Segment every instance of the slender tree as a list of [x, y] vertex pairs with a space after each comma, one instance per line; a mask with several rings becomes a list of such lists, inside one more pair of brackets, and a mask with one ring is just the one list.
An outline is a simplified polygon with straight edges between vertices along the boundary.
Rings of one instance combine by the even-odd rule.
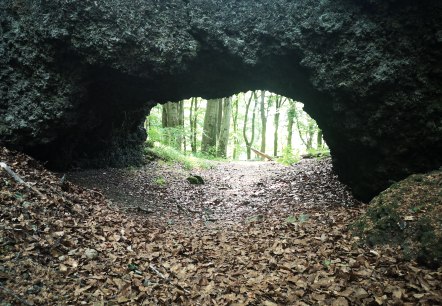
[[198, 108], [199, 110], [198, 103], [198, 98], [195, 97], [191, 99], [190, 113], [189, 117], [190, 131], [191, 149], [193, 154], [197, 153], [197, 132], [198, 112]]
[[[251, 158], [251, 147], [253, 144], [255, 136], [255, 126], [256, 110], [258, 103], [258, 99], [256, 93], [257, 92], [252, 92], [248, 101], [246, 102], [246, 101], [245, 94], [244, 96], [244, 100], [246, 103], [246, 106], [245, 116], [243, 128], [243, 134], [246, 145], [247, 155], [247, 159], [250, 160]], [[247, 126], [250, 107], [253, 98], [255, 98], [254, 101], [255, 101], [253, 110], [252, 115], [251, 129], [251, 133], [250, 140], [247, 136]]]
[[239, 104], [240, 94], [239, 94], [234, 98], [233, 103], [233, 136], [234, 140], [233, 145], [234, 145], [233, 150], [233, 158], [234, 160], [238, 159], [239, 144], [238, 129], [238, 120], [239, 108]]
[[261, 144], [260, 151], [264, 153], [266, 152], [266, 142], [267, 122], [267, 115], [265, 107], [265, 91], [261, 89], [260, 111], [261, 119]]
[[276, 95], [275, 102], [275, 108], [274, 127], [274, 136], [273, 151], [273, 155], [276, 156], [278, 155], [278, 139], [279, 135], [278, 134], [279, 130], [279, 126], [280, 114], [281, 108], [286, 100], [286, 98], [280, 95]]
[[220, 157], [226, 158], [227, 156], [227, 149], [229, 137], [229, 133], [231, 116], [232, 105], [231, 101], [231, 97], [228, 97], [223, 99], [222, 122], [221, 120], [218, 148], [217, 152], [217, 156]]
[[315, 133], [316, 133], [317, 127], [316, 123], [313, 119], [309, 117], [308, 119], [307, 132], [307, 148], [308, 150], [313, 148], [313, 141]]
[[287, 147], [291, 152], [292, 147], [293, 131], [294, 120], [296, 109], [296, 102], [291, 99], [288, 99], [289, 103], [289, 105], [287, 113], [288, 122], [287, 129]]
[[295, 100], [294, 107], [294, 111], [293, 113], [296, 124], [296, 125], [298, 132], [299, 137], [302, 143], [307, 147], [307, 142], [304, 136], [303, 135], [303, 130], [301, 126], [302, 125], [300, 116], [296, 107], [296, 103], [297, 103]]
[[180, 147], [182, 144], [183, 152], [186, 152], [187, 146], [186, 135], [184, 132], [185, 128], [184, 121], [184, 100], [182, 100], [178, 102], [178, 110], [179, 114], [178, 119], [179, 123], [179, 127], [181, 127], [181, 136]]
[[182, 139], [181, 135], [182, 131], [180, 128], [181, 127], [180, 122], [180, 118], [179, 103], [167, 102], [169, 103], [164, 104], [162, 108], [162, 125], [164, 129], [165, 133], [165, 141], [164, 141], [167, 145], [172, 146], [179, 150], [181, 149]]
[[217, 123], [219, 103], [219, 99], [215, 99], [211, 100], [208, 100], [207, 103], [206, 111], [204, 119], [204, 123], [202, 139], [202, 144], [201, 151], [208, 154], [212, 154], [216, 152], [217, 127]]
[[318, 127], [317, 134], [317, 148], [318, 150], [323, 149], [323, 134], [322, 130]]
[[223, 114], [223, 106], [224, 100], [222, 99], [218, 99], [219, 102], [218, 103], [217, 115], [216, 124], [216, 129], [217, 135], [216, 133], [217, 139], [217, 143], [219, 143], [219, 139], [221, 131], [222, 120]]

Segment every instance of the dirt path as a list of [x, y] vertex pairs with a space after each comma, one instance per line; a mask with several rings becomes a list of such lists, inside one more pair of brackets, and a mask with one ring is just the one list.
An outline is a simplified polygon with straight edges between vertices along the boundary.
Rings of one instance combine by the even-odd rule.
[[[330, 206], [351, 206], [358, 203], [332, 173], [330, 159], [320, 160], [304, 160], [296, 165], [288, 167], [274, 162], [241, 162], [219, 163], [213, 169], [186, 171], [178, 166], [173, 166], [162, 163], [152, 163], [138, 170], [124, 170], [114, 169], [79, 172], [69, 174], [69, 178], [74, 182], [90, 188], [98, 188], [118, 207], [126, 211], [148, 212], [150, 219], [173, 223], [177, 220], [198, 220], [218, 223], [235, 221], [237, 222], [255, 218], [263, 218], [272, 215], [287, 216], [307, 208], [317, 207], [325, 209]], [[205, 185], [192, 185], [187, 180], [188, 175], [199, 175], [204, 179]]]

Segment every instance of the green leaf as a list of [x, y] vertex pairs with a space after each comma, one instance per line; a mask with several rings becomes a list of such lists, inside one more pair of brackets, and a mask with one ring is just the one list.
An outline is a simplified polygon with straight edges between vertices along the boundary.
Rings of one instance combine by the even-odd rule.
[[301, 214], [298, 218], [299, 222], [303, 223], [304, 222], [308, 221], [309, 217], [309, 215], [307, 214]]
[[297, 220], [295, 216], [291, 215], [292, 216], [288, 216], [286, 219], [286, 223], [294, 224], [297, 223]]
[[129, 263], [128, 268], [130, 271], [134, 271], [138, 269], [138, 266], [135, 264], [130, 264]]

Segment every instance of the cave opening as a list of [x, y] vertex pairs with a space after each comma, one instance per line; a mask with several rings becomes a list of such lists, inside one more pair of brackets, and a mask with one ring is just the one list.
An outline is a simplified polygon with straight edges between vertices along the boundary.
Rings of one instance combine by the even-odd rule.
[[328, 147], [323, 138], [323, 133], [315, 120], [304, 111], [304, 104], [293, 99], [266, 90], [254, 90], [235, 94], [227, 97], [207, 100], [200, 97], [194, 97], [176, 102], [169, 102], [152, 107], [143, 125], [147, 133], [146, 146], [155, 151], [161, 152], [160, 147], [176, 150], [185, 156], [201, 157], [211, 159], [220, 159], [232, 161], [239, 160], [258, 160], [277, 161], [289, 165], [295, 163], [303, 157], [322, 157], [331, 155]]

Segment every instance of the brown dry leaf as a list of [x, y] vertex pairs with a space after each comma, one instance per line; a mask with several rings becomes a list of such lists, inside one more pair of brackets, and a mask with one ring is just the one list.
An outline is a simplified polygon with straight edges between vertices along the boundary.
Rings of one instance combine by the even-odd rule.
[[354, 297], [359, 300], [359, 299], [363, 299], [369, 296], [368, 292], [363, 288], [357, 288], [354, 293]]
[[319, 301], [324, 301], [326, 299], [326, 295], [325, 294], [313, 293], [311, 295], [314, 300]]
[[279, 305], [271, 301], [266, 300], [266, 301], [263, 302], [263, 305], [266, 306], [277, 306]]
[[338, 298], [334, 300], [333, 299], [332, 306], [347, 306], [349, 305], [347, 299], [343, 297], [340, 297]]
[[[256, 171], [241, 178], [228, 164], [203, 172], [209, 183], [203, 189], [181, 184], [179, 178], [188, 175], [166, 165], [160, 166], [171, 188], [155, 188], [149, 181], [155, 169], [147, 167], [130, 172], [109, 169], [94, 172], [92, 181], [102, 183], [110, 180], [112, 192], [120, 188], [142, 198], [130, 197], [137, 205], [151, 199], [156, 211], [149, 215], [120, 204], [106, 200], [107, 192], [82, 188], [69, 182], [69, 191], [63, 191], [58, 184], [59, 179], [25, 156], [0, 149], [0, 160], [4, 160], [27, 180], [32, 182], [45, 197], [39, 198], [0, 172], [0, 205], [2, 216], [0, 231], [0, 279], [3, 286], [37, 305], [105, 305], [119, 303], [130, 305], [144, 304], [151, 305], [253, 305], [260, 303], [264, 305], [348, 305], [401, 303], [414, 305], [422, 301], [431, 304], [441, 304], [442, 272], [429, 270], [399, 259], [397, 249], [386, 247], [369, 249], [361, 245], [348, 231], [348, 224], [365, 211], [365, 206], [357, 204], [334, 177], [329, 161], [314, 161], [287, 168], [271, 164], [260, 164], [266, 171]], [[101, 255], [85, 261], [84, 250], [95, 249]], [[216, 222], [205, 222], [206, 213], [218, 218]], [[0, 296], [12, 305], [16, 302], [11, 295]], [[349, 207], [342, 207], [341, 201], [356, 204]], [[220, 189], [218, 183], [231, 185], [228, 189]], [[193, 211], [178, 210], [176, 203]], [[257, 215], [256, 221], [245, 222], [249, 217]], [[256, 184], [255, 178], [263, 181], [261, 185]], [[239, 172], [250, 171], [241, 167]]]

